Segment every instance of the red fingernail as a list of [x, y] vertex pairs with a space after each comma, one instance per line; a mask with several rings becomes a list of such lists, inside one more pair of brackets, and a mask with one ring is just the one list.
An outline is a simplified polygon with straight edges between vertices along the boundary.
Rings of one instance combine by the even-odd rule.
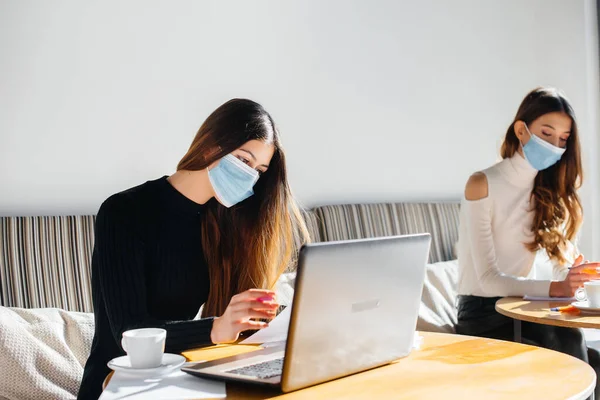
[[273, 299], [273, 297], [261, 297], [256, 300], [263, 302], [270, 301], [274, 300]]

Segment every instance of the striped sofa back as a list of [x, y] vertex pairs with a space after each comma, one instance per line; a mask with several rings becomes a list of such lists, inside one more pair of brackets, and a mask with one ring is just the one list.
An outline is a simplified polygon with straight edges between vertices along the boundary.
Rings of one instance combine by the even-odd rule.
[[[93, 312], [91, 288], [91, 260], [94, 243], [94, 230], [95, 216], [83, 216], [6, 217], [0, 217], [0, 305], [9, 307], [36, 308], [55, 307], [70, 311]], [[313, 213], [306, 210], [303, 215], [307, 223], [309, 232], [314, 241], [320, 241], [320, 228]]]
[[71, 311], [92, 312], [91, 279], [91, 271], [90, 266], [94, 240], [94, 216], [46, 216], [42, 217], [0, 217], [0, 305], [25, 308], [56, 307]]
[[345, 240], [420, 233], [431, 233], [432, 239], [429, 262], [431, 263], [455, 259], [454, 248], [458, 240], [459, 212], [459, 203], [382, 203], [380, 204], [359, 204], [339, 205], [316, 207], [314, 211], [321, 226], [321, 240], [326, 241]]
[[[54, 307], [72, 311], [92, 312], [91, 279], [91, 259], [94, 242], [94, 230], [95, 216], [0, 217], [0, 306], [34, 308]], [[458, 237], [458, 204], [401, 204], [367, 204], [324, 206], [303, 213], [314, 242], [427, 232], [432, 234], [431, 262], [453, 259], [453, 247]]]

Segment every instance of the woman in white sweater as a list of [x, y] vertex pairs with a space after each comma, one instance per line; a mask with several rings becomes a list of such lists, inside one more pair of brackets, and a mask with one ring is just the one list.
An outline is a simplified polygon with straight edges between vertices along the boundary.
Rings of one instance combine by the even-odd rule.
[[[460, 236], [458, 250], [459, 266], [458, 333], [507, 340], [513, 339], [513, 320], [494, 311], [495, 301], [504, 296], [537, 296], [570, 297], [588, 280], [600, 279], [600, 275], [587, 273], [600, 267], [600, 263], [585, 263], [573, 244], [582, 221], [582, 207], [576, 191], [581, 186], [582, 174], [580, 147], [574, 111], [565, 97], [557, 89], [539, 88], [529, 93], [522, 102], [513, 122], [508, 129], [501, 150], [502, 161], [483, 171], [473, 174], [467, 183], [461, 209]], [[580, 330], [523, 322], [522, 335], [524, 341], [570, 354], [591, 364], [597, 369], [600, 359], [598, 352], [588, 350]]]

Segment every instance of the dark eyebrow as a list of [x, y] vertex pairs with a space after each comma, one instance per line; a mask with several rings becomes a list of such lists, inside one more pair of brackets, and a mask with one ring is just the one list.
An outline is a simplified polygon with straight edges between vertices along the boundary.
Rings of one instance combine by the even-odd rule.
[[[249, 154], [254, 161], [256, 161], [256, 158], [254, 154], [248, 150], [240, 148], [240, 151], [243, 151]], [[260, 165], [266, 168], [267, 168], [270, 166], [263, 164]]]
[[[541, 126], [545, 127], [552, 128], [550, 129], [557, 130], [554, 127], [548, 124], [544, 124]], [[570, 134], [571, 132], [571, 131], [567, 131], [563, 133]]]

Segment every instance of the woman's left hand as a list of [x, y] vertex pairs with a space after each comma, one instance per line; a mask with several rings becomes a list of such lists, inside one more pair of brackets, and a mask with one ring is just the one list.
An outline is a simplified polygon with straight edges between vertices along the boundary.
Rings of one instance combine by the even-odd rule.
[[266, 322], [255, 321], [255, 319], [270, 319], [274, 318], [279, 305], [276, 301], [276, 293], [270, 290], [258, 289], [250, 289], [242, 293], [233, 296], [227, 308], [221, 317], [215, 318], [211, 334], [211, 339], [213, 343], [231, 343], [236, 341], [242, 331], [254, 329], [262, 329], [268, 326]]

